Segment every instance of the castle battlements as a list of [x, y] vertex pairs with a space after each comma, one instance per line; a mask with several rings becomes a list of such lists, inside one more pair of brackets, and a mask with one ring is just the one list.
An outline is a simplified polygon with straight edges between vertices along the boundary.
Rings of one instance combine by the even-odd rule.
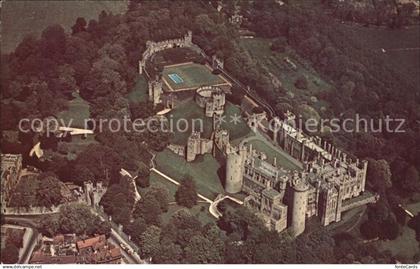
[[192, 42], [192, 31], [188, 31], [184, 36], [185, 37], [156, 42], [154, 41], [147, 41], [146, 44], [146, 50], [143, 52], [141, 61], [140, 59], [139, 62], [139, 74], [142, 74], [144, 69], [146, 65], [147, 60], [154, 54], [160, 51], [175, 47], [194, 47], [194, 44]]

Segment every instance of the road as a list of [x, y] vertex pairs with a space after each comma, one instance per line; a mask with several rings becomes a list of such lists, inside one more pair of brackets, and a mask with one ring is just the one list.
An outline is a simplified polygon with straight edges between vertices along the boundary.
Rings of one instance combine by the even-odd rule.
[[[33, 229], [33, 233], [31, 237], [27, 247], [21, 257], [20, 262], [25, 264], [29, 263], [30, 258], [34, 249], [36, 245], [39, 234], [36, 227], [37, 227], [35, 220], [43, 216], [40, 215], [36, 216], [5, 216], [5, 223], [16, 224]], [[129, 243], [124, 240], [118, 233], [118, 232], [111, 228], [111, 233], [110, 238], [114, 244], [120, 248], [124, 257], [125, 257], [126, 261], [135, 264], [142, 264], [147, 263], [141, 259], [139, 255], [130, 247]], [[132, 253], [129, 253], [120, 247], [120, 244], [126, 245], [128, 249], [131, 249]], [[99, 214], [98, 216], [103, 219]]]
[[[111, 229], [110, 239], [113, 240], [114, 244], [120, 248], [122, 252], [124, 257], [129, 256], [129, 258], [126, 258], [126, 261], [135, 264], [142, 264], [146, 263], [145, 261], [141, 259], [141, 258], [131, 246], [129, 241], [128, 243], [121, 235], [120, 237], [119, 232], [112, 228]], [[97, 212], [92, 208], [91, 211], [94, 214], [98, 216], [101, 220], [106, 221], [102, 215]], [[126, 250], [121, 247], [121, 245], [123, 245], [130, 251], [124, 251]]]
[[130, 253], [129, 253], [124, 249], [120, 247], [117, 239], [111, 234], [110, 238], [108, 240], [109, 242], [118, 247], [119, 247], [124, 258], [124, 262], [130, 264], [137, 264], [136, 259], [133, 258]]
[[222, 215], [222, 214], [218, 209], [217, 207], [220, 202], [226, 199], [229, 199], [241, 205], [243, 205], [243, 201], [240, 200], [236, 198], [226, 195], [222, 196], [221, 194], [219, 198], [219, 196], [213, 201], [209, 207], [209, 211], [215, 218], [219, 219]]

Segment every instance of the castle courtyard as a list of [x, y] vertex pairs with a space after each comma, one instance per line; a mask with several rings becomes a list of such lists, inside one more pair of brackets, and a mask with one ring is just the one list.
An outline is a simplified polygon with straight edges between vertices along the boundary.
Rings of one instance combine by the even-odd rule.
[[201, 86], [215, 86], [230, 85], [228, 81], [223, 78], [222, 76], [213, 74], [210, 68], [205, 65], [203, 65], [196, 63], [189, 62], [185, 63], [177, 64], [173, 65], [165, 66], [163, 71], [162, 78], [165, 85], [169, 91], [177, 91], [192, 90], [197, 88]]
[[167, 149], [158, 153], [155, 160], [156, 161], [157, 169], [179, 181], [181, 181], [186, 175], [190, 175], [192, 179], [195, 183], [197, 188], [197, 192], [213, 200], [219, 193], [223, 193], [224, 189], [221, 181], [220, 181], [218, 173], [221, 166], [211, 154], [206, 154], [197, 158], [194, 162], [190, 163], [185, 160], [185, 158], [181, 157]]

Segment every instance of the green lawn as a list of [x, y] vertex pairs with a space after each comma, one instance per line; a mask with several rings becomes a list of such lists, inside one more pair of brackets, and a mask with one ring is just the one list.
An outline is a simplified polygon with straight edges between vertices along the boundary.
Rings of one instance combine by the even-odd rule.
[[[171, 143], [183, 145], [186, 145], [188, 137], [190, 136], [194, 126], [196, 131], [202, 131], [202, 137], [206, 138], [210, 138], [212, 131], [212, 119], [205, 116], [205, 112], [203, 108], [199, 107], [194, 100], [189, 100], [181, 104], [169, 113], [168, 119], [173, 122], [174, 130], [174, 135], [171, 140]], [[181, 131], [186, 127], [182, 120], [186, 119], [188, 123], [188, 129], [185, 131]], [[178, 122], [180, 131], [176, 127]]]
[[[198, 106], [194, 100], [188, 100], [188, 101], [176, 107], [167, 117], [173, 122], [175, 128], [178, 121], [182, 130], [185, 125], [179, 119], [187, 119], [189, 127], [186, 132], [174, 128], [175, 133], [171, 140], [171, 143], [185, 145], [189, 136], [190, 137], [194, 122], [196, 131], [203, 130], [202, 137], [206, 138], [210, 138], [213, 130], [212, 131], [213, 119], [206, 117], [204, 109]], [[248, 136], [251, 132], [251, 130], [243, 119], [237, 124], [233, 124], [230, 117], [236, 115], [241, 116], [241, 111], [239, 107], [227, 102], [225, 109], [225, 122], [222, 123], [222, 128], [229, 131], [230, 140], [239, 140], [244, 137]], [[202, 121], [202, 125], [198, 123]]]
[[157, 168], [164, 173], [178, 181], [181, 181], [186, 175], [190, 175], [195, 182], [198, 192], [207, 197], [213, 199], [220, 193], [225, 192], [217, 173], [220, 165], [213, 157], [212, 155], [208, 154], [202, 156], [198, 156], [194, 162], [188, 163], [185, 159], [167, 149], [157, 154], [156, 158]]
[[417, 203], [412, 203], [407, 205], [406, 208], [411, 211], [414, 215], [416, 215], [420, 213], [420, 202], [415, 202]]
[[263, 152], [266, 154], [268, 163], [269, 162], [273, 164], [274, 158], [276, 158], [277, 166], [284, 167], [282, 168], [293, 170], [301, 170], [301, 168], [291, 161], [286, 157], [287, 153], [278, 148], [276, 150], [271, 147], [264, 142], [258, 139], [254, 139], [250, 141], [246, 144], [252, 144], [254, 149], [258, 151]]
[[89, 145], [93, 143], [98, 143], [95, 139], [93, 135], [89, 135], [85, 138], [83, 138], [83, 136], [78, 135], [76, 136], [72, 136], [71, 141], [72, 142], [68, 142], [60, 141], [58, 147], [59, 153], [64, 155], [66, 156], [68, 160], [73, 160]]
[[146, 78], [142, 75], [139, 75], [136, 83], [132, 90], [127, 94], [127, 97], [128, 101], [133, 103], [144, 102], [148, 100], [148, 86]]
[[[68, 102], [68, 106], [67, 110], [60, 112], [56, 115], [61, 125], [61, 120], [66, 126], [71, 124], [71, 127], [84, 128], [88, 121], [87, 121], [90, 117], [90, 104], [82, 98], [80, 96], [78, 93], [73, 93], [74, 98]], [[93, 143], [97, 143], [93, 135], [89, 135], [85, 138], [79, 135], [71, 137], [71, 142], [65, 142], [63, 141], [59, 142], [59, 150], [60, 154], [64, 154], [70, 160], [74, 160], [80, 152], [82, 152], [89, 144]]]
[[251, 134], [251, 130], [248, 126], [243, 118], [241, 117], [240, 122], [236, 124], [232, 121], [232, 117], [235, 116], [241, 116], [241, 110], [238, 106], [233, 105], [233, 104], [228, 102], [225, 107], [225, 116], [226, 121], [222, 124], [222, 128], [228, 130], [229, 132], [230, 140], [240, 139], [245, 137]]
[[[178, 90], [188, 88], [196, 88], [202, 86], [213, 85], [225, 83], [227, 82], [219, 76], [214, 74], [204, 65], [199, 64], [195, 63], [190, 63], [174, 66], [169, 66], [164, 68], [163, 73], [163, 78], [170, 86], [174, 90]], [[182, 78], [183, 82], [176, 84], [168, 75], [170, 74], [178, 74]]]
[[150, 181], [150, 186], [147, 188], [142, 188], [138, 187], [138, 189], [141, 195], [145, 194], [150, 188], [151, 187], [155, 187], [165, 189], [168, 191], [169, 197], [169, 202], [174, 202], [175, 200], [175, 193], [178, 187], [161, 176], [159, 174], [152, 172], [149, 177]]
[[73, 93], [74, 98], [68, 102], [68, 106], [67, 110], [60, 112], [56, 115], [58, 119], [63, 121], [67, 127], [71, 123], [71, 127], [81, 128], [85, 128], [85, 120], [90, 119], [90, 107], [89, 103], [82, 98], [80, 96], [78, 93]]
[[[185, 209], [185, 207], [180, 206], [175, 203], [175, 194], [178, 187], [174, 184], [170, 182], [158, 174], [153, 171], [150, 175], [150, 187], [146, 188], [138, 188], [141, 195], [144, 195], [151, 187], [155, 187], [162, 188], [167, 190], [169, 194], [169, 201], [170, 203], [168, 212], [162, 214], [161, 216], [164, 223], [168, 223], [172, 215], [177, 211], [181, 209]], [[209, 204], [200, 201], [197, 205], [190, 209], [186, 209], [189, 211], [201, 221], [203, 225], [215, 221], [215, 218], [211, 216], [208, 210]]]

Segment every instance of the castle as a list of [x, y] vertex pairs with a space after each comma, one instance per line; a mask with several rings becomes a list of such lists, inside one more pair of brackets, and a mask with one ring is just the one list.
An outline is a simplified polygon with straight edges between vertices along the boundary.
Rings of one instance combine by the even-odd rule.
[[[288, 170], [277, 164], [275, 157], [272, 163], [268, 161], [264, 152], [259, 152], [243, 141], [237, 146], [230, 145], [229, 132], [221, 128], [221, 124], [214, 119], [223, 115], [225, 103], [225, 92], [217, 87], [204, 85], [196, 89], [194, 99], [199, 106], [204, 109], [205, 117], [213, 117], [213, 132], [210, 138], [203, 138], [200, 133], [193, 130], [187, 141], [187, 145], [169, 145], [168, 149], [181, 156], [185, 157], [188, 162], [194, 161], [198, 155], [212, 154], [220, 160], [224, 160], [226, 169], [225, 192], [232, 194], [241, 193], [245, 194], [244, 205], [254, 211], [264, 222], [268, 228], [279, 232], [289, 228], [292, 235], [299, 236], [305, 229], [307, 219], [314, 216], [318, 216], [324, 226], [340, 221], [343, 212], [364, 204], [376, 202], [379, 197], [365, 191], [367, 161], [353, 160], [334, 146], [317, 137], [308, 136], [298, 129], [294, 128], [295, 115], [287, 111], [284, 122], [276, 117], [271, 118], [275, 128], [269, 128], [267, 113], [259, 107], [255, 100], [247, 95], [243, 98], [241, 106], [243, 112], [248, 119], [248, 125], [261, 135], [269, 138], [274, 147], [278, 147], [299, 164], [300, 169]], [[184, 38], [159, 42], [148, 42], [146, 50], [143, 54], [143, 58], [139, 63], [139, 72], [141, 73], [147, 59], [155, 52], [175, 46], [197, 46], [192, 43], [190, 31]], [[149, 98], [154, 104], [163, 103], [168, 108], [173, 100], [170, 95], [162, 96], [162, 82], [157, 78], [149, 82]], [[223, 63], [214, 56], [209, 59], [213, 68], [223, 68]]]
[[[219, 69], [223, 69], [224, 65], [223, 60], [214, 55], [210, 57], [198, 46], [192, 42], [192, 32], [188, 31], [183, 37], [179, 38], [161, 41], [157, 42], [153, 41], [146, 41], [146, 50], [142, 53], [142, 57], [138, 63], [138, 68], [140, 76], [144, 72], [148, 79], [148, 91], [149, 101], [155, 105], [162, 104], [166, 108], [174, 108], [179, 96], [184, 96], [185, 93], [164, 90], [164, 84], [161, 75], [156, 75], [151, 77], [147, 71], [146, 66], [147, 61], [152, 58], [153, 55], [164, 50], [178, 47], [183, 48], [188, 48], [200, 55], [209, 62], [207, 66], [213, 70]], [[207, 87], [203, 85], [202, 89], [203, 95], [208, 90], [212, 93], [213, 89], [204, 89]], [[185, 94], [189, 96], [191, 94], [187, 93]], [[224, 103], [224, 96], [223, 101]]]
[[365, 191], [367, 161], [353, 160], [349, 158], [342, 152], [326, 142], [322, 143], [319, 137], [312, 138], [293, 128], [289, 123], [293, 116], [289, 111], [286, 115], [286, 122], [275, 119], [281, 128], [275, 134], [278, 145], [297, 161], [301, 163], [302, 169], [294, 170], [288, 170], [276, 163], [276, 159], [270, 164], [265, 153], [256, 151], [252, 145], [243, 141], [239, 146], [233, 146], [229, 143], [229, 132], [217, 126], [210, 139], [201, 138], [200, 133], [195, 132], [189, 137], [184, 155], [189, 162], [193, 161], [197, 155], [209, 153], [214, 155], [221, 154], [225, 160], [226, 170], [225, 191], [230, 194], [243, 193], [247, 195], [244, 201], [244, 205], [254, 211], [264, 222], [268, 228], [279, 232], [288, 228], [293, 236], [299, 236], [305, 229], [306, 219], [317, 215], [324, 226], [340, 221], [343, 212], [368, 203], [376, 202], [379, 197]]
[[[214, 152], [215, 139], [217, 139], [221, 134], [217, 131], [212, 134], [212, 138], [209, 139], [201, 137], [201, 133], [193, 130], [191, 134], [188, 138], [186, 146], [180, 145], [176, 145], [172, 144], [168, 146], [170, 150], [179, 155], [185, 157], [188, 162], [194, 161], [197, 155], [201, 155]], [[208, 117], [213, 118], [213, 122], [216, 122], [216, 117], [223, 115], [224, 111], [224, 107], [226, 102], [225, 97], [225, 93], [221, 88], [213, 86], [203, 86], [196, 90], [195, 98], [194, 98], [199, 107], [204, 108], [205, 116]], [[214, 127], [215, 131], [219, 128]]]
[[[322, 147], [320, 138], [314, 138], [304, 135], [300, 130], [296, 130], [290, 125], [277, 119], [278, 123], [282, 123], [278, 131], [281, 135], [279, 137], [280, 147], [287, 151], [294, 158], [302, 162], [304, 168], [300, 171], [288, 171], [277, 165], [275, 158], [273, 163], [268, 162], [265, 155], [252, 149], [252, 144], [248, 146], [244, 144], [226, 153], [226, 181], [225, 190], [232, 194], [242, 192], [248, 195], [244, 201], [245, 206], [251, 208], [262, 218], [269, 229], [281, 231], [288, 227], [293, 235], [297, 236], [305, 230], [305, 220], [313, 216], [318, 216], [324, 226], [340, 221], [343, 212], [364, 204], [375, 202], [379, 197], [365, 191], [367, 161], [352, 160], [339, 150], [334, 148], [331, 144], [324, 142]], [[286, 119], [290, 120], [293, 115], [288, 111]]]
[[195, 97], [196, 102], [200, 107], [205, 108], [205, 115], [208, 117], [212, 117], [215, 115], [220, 116], [224, 113], [225, 97], [225, 93], [221, 88], [213, 86], [204, 86], [197, 89]]

